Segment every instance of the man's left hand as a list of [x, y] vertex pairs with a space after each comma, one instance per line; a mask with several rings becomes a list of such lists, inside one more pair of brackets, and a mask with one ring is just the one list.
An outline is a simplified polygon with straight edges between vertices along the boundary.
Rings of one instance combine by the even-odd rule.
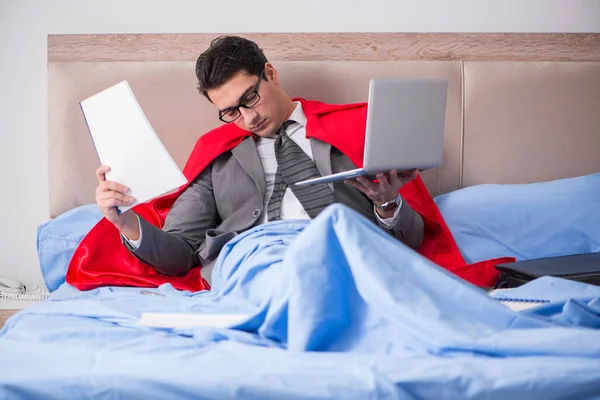
[[388, 173], [378, 173], [376, 176], [377, 182], [371, 180], [363, 176], [350, 180], [345, 180], [344, 182], [351, 185], [364, 193], [376, 204], [380, 205], [396, 198], [401, 187], [415, 178], [418, 174], [418, 170], [414, 170], [407, 172], [399, 173], [393, 170]]

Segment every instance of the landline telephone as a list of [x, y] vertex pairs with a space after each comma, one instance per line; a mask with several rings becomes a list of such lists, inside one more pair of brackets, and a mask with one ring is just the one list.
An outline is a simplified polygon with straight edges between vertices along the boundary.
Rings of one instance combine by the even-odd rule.
[[0, 299], [20, 300], [37, 301], [41, 301], [47, 298], [50, 294], [47, 290], [35, 285], [27, 286], [15, 279], [6, 277], [0, 277]]

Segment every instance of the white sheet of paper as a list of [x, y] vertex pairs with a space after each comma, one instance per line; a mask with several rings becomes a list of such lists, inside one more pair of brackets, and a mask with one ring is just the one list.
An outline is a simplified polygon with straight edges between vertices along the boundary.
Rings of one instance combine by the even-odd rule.
[[244, 314], [180, 314], [158, 313], [142, 313], [138, 325], [143, 326], [162, 328], [182, 328], [205, 327], [228, 328], [236, 325], [248, 319], [250, 315]]
[[185, 184], [187, 180], [158, 137], [144, 114], [127, 81], [123, 81], [81, 102], [81, 107], [100, 160], [101, 164], [110, 166], [111, 170], [106, 175], [106, 179], [120, 183], [130, 188], [129, 194], [135, 198], [136, 202], [130, 206], [119, 206], [119, 211], [124, 212], [136, 205], [145, 202], [169, 192]]

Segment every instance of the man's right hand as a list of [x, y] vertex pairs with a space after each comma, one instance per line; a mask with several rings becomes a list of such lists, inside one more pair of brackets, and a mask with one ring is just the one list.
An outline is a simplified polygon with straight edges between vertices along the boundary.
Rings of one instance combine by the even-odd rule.
[[138, 240], [140, 236], [140, 232], [139, 221], [135, 214], [130, 210], [120, 214], [117, 211], [116, 206], [127, 206], [132, 204], [136, 200], [131, 196], [127, 195], [129, 188], [116, 182], [107, 181], [104, 174], [110, 170], [110, 166], [102, 166], [96, 171], [96, 175], [98, 182], [98, 186], [96, 189], [96, 201], [97, 205], [104, 215], [107, 220], [114, 224], [119, 231], [130, 240]]

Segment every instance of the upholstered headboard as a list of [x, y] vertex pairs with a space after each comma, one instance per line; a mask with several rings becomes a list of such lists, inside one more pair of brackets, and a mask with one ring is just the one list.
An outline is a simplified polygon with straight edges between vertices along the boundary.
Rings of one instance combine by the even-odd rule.
[[[259, 34], [243, 35], [256, 41], [280, 73], [283, 86], [291, 96], [316, 99], [331, 103], [367, 101], [369, 79], [375, 77], [443, 77], [449, 81], [442, 167], [422, 173], [432, 195], [482, 183], [522, 183], [576, 176], [600, 171], [600, 34], [349, 34]], [[164, 35], [50, 35], [48, 45], [50, 200], [51, 218], [76, 206], [94, 202], [95, 170], [99, 163], [78, 104], [82, 100], [122, 80], [128, 80], [150, 122], [179, 166], [183, 167], [197, 137], [220, 124], [214, 107], [197, 92], [194, 71], [195, 60], [217, 34]]]

